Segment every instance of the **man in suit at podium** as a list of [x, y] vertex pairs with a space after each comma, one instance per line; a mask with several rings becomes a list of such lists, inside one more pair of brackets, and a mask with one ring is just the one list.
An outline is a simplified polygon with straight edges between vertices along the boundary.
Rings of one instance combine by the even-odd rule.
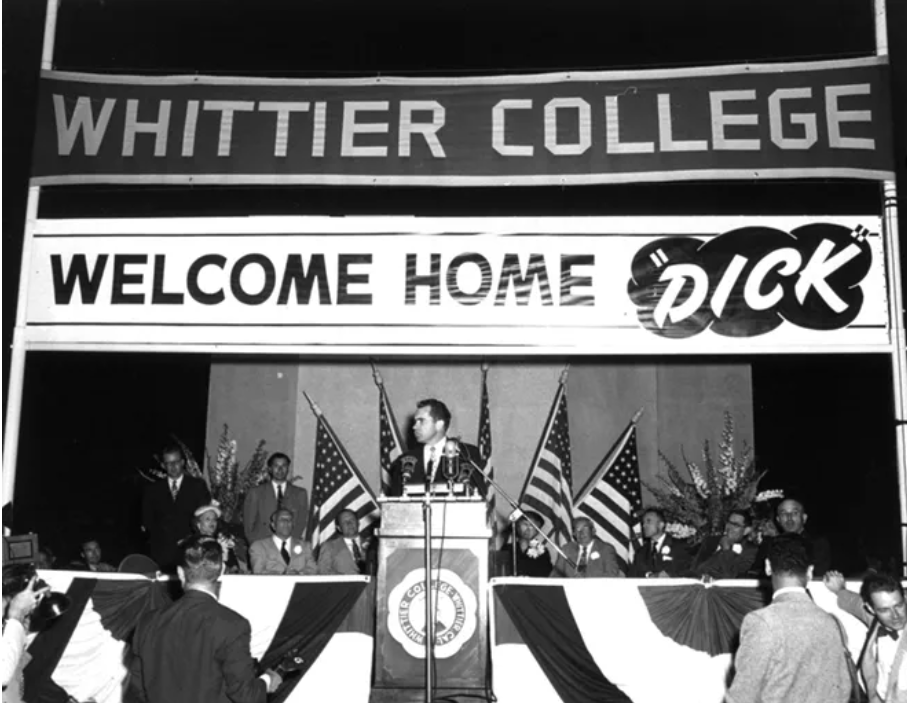
[[477, 447], [449, 438], [448, 433], [452, 415], [444, 403], [434, 398], [418, 401], [413, 421], [413, 432], [419, 447], [403, 454], [395, 461], [392, 470], [393, 485], [389, 494], [393, 496], [401, 496], [404, 492], [403, 485], [415, 485], [442, 484], [447, 481], [446, 474], [453, 470], [451, 463], [456, 462], [460, 472], [469, 474], [469, 481], [481, 497], [486, 495], [485, 482], [477, 470], [470, 471], [470, 461], [484, 469]]

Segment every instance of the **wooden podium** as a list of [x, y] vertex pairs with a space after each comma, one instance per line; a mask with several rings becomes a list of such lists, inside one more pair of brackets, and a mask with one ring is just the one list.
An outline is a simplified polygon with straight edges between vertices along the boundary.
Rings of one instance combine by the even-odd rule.
[[[481, 689], [485, 687], [487, 659], [487, 592], [490, 529], [488, 506], [481, 498], [455, 499], [436, 499], [432, 500], [431, 550], [432, 584], [436, 599], [435, 614], [434, 682], [439, 689]], [[381, 521], [378, 561], [375, 678], [375, 688], [419, 688], [425, 686], [425, 569], [423, 503], [421, 498], [381, 498]]]

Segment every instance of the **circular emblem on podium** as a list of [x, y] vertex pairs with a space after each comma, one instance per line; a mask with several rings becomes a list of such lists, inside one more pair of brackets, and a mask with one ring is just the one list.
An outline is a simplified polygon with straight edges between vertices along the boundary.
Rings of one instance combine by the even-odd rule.
[[[440, 660], [454, 656], [474, 633], [477, 625], [477, 599], [475, 594], [455, 572], [444, 568], [432, 572], [432, 585], [435, 596], [433, 609], [435, 640], [434, 656]], [[425, 569], [421, 568], [409, 572], [391, 592], [388, 598], [388, 629], [393, 638], [413, 657], [425, 659], [426, 617], [425, 584]]]

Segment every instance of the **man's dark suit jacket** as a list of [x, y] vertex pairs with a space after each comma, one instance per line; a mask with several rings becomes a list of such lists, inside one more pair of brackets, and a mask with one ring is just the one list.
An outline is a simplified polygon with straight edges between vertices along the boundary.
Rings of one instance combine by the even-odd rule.
[[149, 536], [151, 557], [163, 569], [168, 570], [174, 567], [178, 557], [178, 542], [193, 532], [192, 527], [194, 512], [197, 508], [210, 503], [210, 494], [206, 484], [203, 480], [184, 474], [176, 500], [171, 496], [169, 480], [160, 480], [146, 487], [143, 497], [143, 524]]
[[[391, 474], [393, 482], [390, 489], [390, 496], [401, 496], [403, 492], [402, 464], [405, 456], [413, 456], [416, 460], [412, 477], [408, 482], [409, 484], [424, 485], [426, 478], [423, 445], [418, 445], [416, 449], [409, 451], [397, 458], [392, 466]], [[484, 462], [481, 458], [477, 447], [460, 441], [461, 471], [468, 471], [466, 456], [480, 468], [484, 470]], [[487, 494], [486, 482], [477, 470], [473, 470], [470, 475], [470, 481], [478, 493], [484, 498]], [[435, 484], [446, 483], [443, 477], [448, 458], [442, 454], [435, 477]]]
[[736, 553], [732, 550], [718, 550], [722, 535], [714, 535], [705, 538], [693, 562], [691, 569], [691, 575], [697, 578], [705, 576], [709, 576], [715, 579], [725, 579], [746, 578], [755, 561], [758, 550], [757, 546], [746, 540], [740, 543], [740, 554]]
[[251, 628], [249, 622], [236, 612], [222, 605], [211, 594], [189, 589], [182, 598], [163, 609], [150, 612], [141, 619], [134, 634], [130, 684], [141, 702], [150, 703], [266, 703], [267, 687], [264, 681], [256, 677], [255, 664], [250, 651]]
[[642, 548], [636, 551], [633, 562], [629, 569], [628, 576], [638, 578], [646, 577], [647, 572], [655, 575], [664, 570], [670, 577], [677, 577], [687, 575], [690, 565], [690, 555], [684, 543], [666, 534], [658, 554], [653, 558], [649, 542], [645, 542]]

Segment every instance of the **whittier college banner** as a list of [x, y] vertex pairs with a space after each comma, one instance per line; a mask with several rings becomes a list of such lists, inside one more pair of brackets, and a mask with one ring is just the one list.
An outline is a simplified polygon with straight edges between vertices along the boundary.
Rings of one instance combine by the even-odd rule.
[[506, 352], [659, 353], [885, 350], [890, 343], [886, 303], [884, 261], [878, 216], [859, 217], [704, 217], [455, 219], [279, 217], [121, 220], [39, 220], [35, 227], [28, 266], [27, 341], [31, 348], [172, 349], [218, 351], [444, 353], [447, 349]]
[[635, 71], [583, 72], [473, 78], [275, 79], [192, 76], [159, 77], [48, 72], [42, 74], [33, 170], [35, 184], [98, 183], [161, 183], [415, 185], [462, 186], [573, 184], [656, 181], [831, 177], [893, 179], [893, 167], [887, 67], [883, 58]]

